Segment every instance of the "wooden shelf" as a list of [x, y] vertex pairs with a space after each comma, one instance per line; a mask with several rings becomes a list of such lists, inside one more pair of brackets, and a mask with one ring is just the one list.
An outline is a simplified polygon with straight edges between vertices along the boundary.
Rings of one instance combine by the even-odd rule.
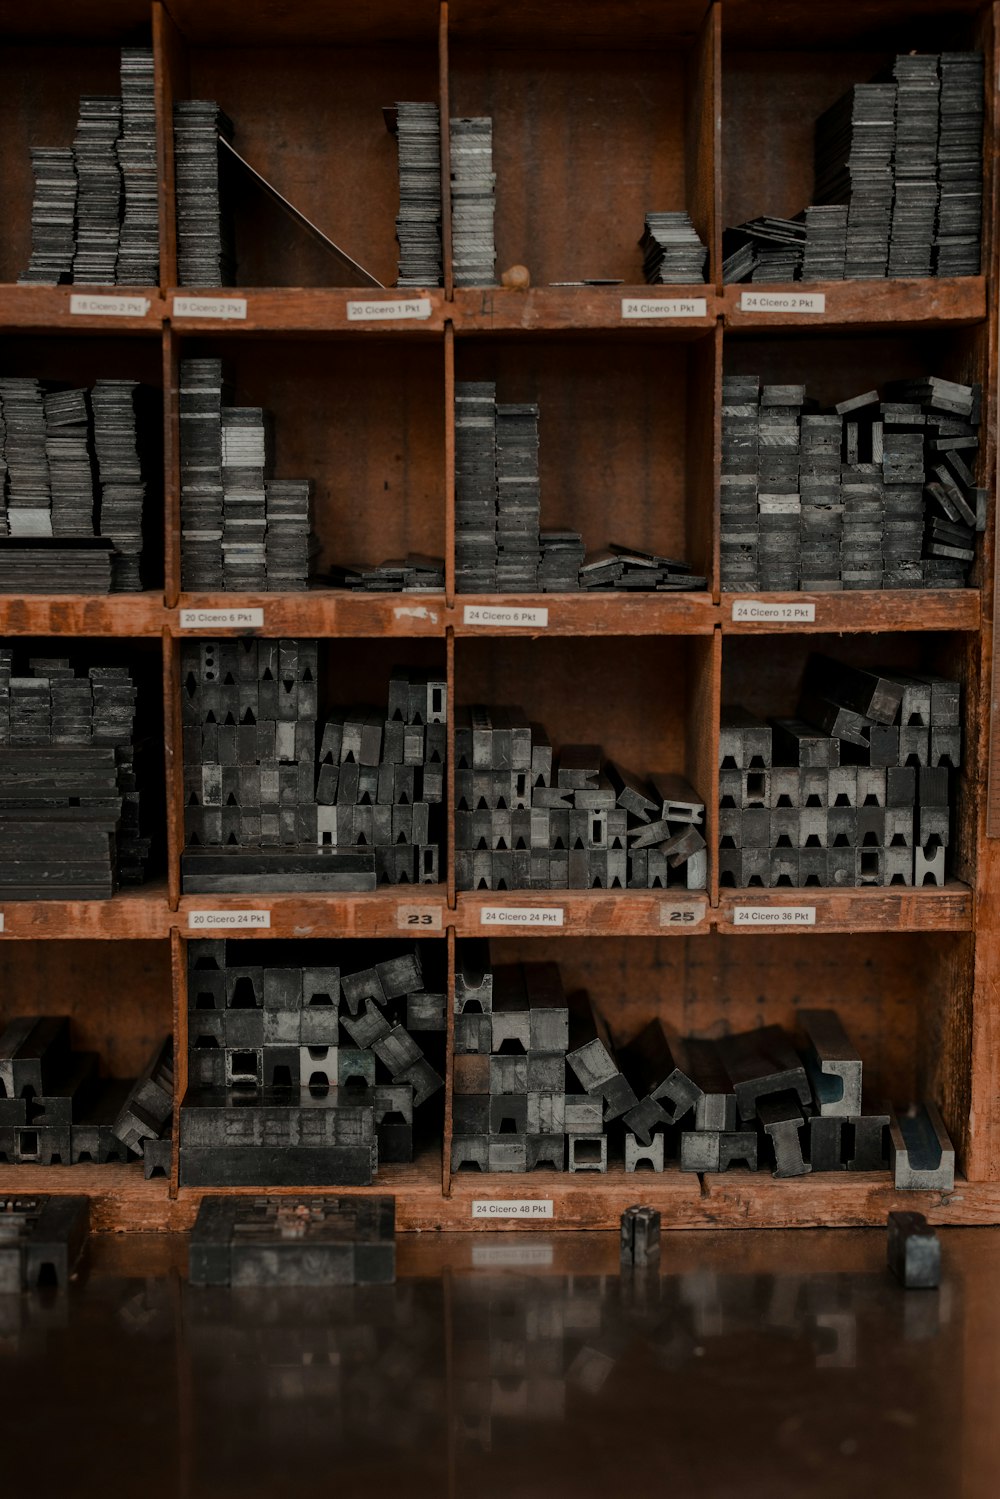
[[[54, 287], [0, 283], [0, 330], [70, 333], [95, 332], [117, 335], [135, 333], [160, 336], [165, 306], [158, 288], [59, 286]], [[121, 313], [130, 304], [135, 304], [133, 310]], [[71, 307], [90, 310], [73, 311]]]
[[[441, 289], [393, 288], [260, 287], [251, 286], [202, 291], [196, 288], [171, 288], [166, 291], [162, 310], [177, 333], [292, 334], [393, 337], [413, 337], [442, 336], [447, 308]], [[175, 298], [203, 301], [207, 307], [214, 303], [245, 304], [245, 316], [218, 316], [174, 312]], [[402, 302], [424, 304], [429, 304], [428, 315], [389, 315], [372, 312], [375, 304], [398, 304]]]
[[0, 1194], [60, 1194], [84, 1196], [90, 1198], [90, 1227], [92, 1232], [118, 1232], [163, 1231], [173, 1227], [168, 1180], [164, 1177], [145, 1180], [141, 1160], [125, 1164], [87, 1164], [55, 1166], [0, 1165]]
[[109, 900], [45, 901], [4, 901], [0, 896], [0, 905], [4, 918], [0, 939], [144, 939], [167, 938], [173, 920], [168, 906], [166, 880], [154, 880], [139, 888], [120, 891]]
[[[903, 323], [910, 329], [938, 329], [972, 324], [984, 320], [988, 311], [984, 276], [957, 278], [925, 278], [863, 281], [799, 282], [784, 284], [740, 284], [723, 286], [720, 300], [725, 326], [734, 329], [760, 330], [799, 327], [814, 330], [860, 326], [890, 328]], [[758, 297], [786, 299], [787, 307], [770, 310], [741, 310], [744, 300]], [[806, 298], [824, 297], [825, 311], [794, 311]]]
[[[830, 593], [739, 594], [724, 592], [721, 596], [721, 623], [724, 634], [817, 633], [862, 633], [912, 631], [979, 631], [981, 615], [981, 595], [976, 588], [946, 590], [841, 591]], [[734, 604], [764, 605], [763, 614], [772, 606], [796, 610], [795, 618], [734, 619]], [[812, 608], [812, 620], [803, 616]]]
[[[319, 938], [441, 936], [448, 920], [445, 886], [441, 885], [409, 885], [362, 893], [242, 895], [183, 895], [175, 921], [186, 937], [213, 936]], [[253, 911], [270, 913], [270, 927], [239, 930], [191, 925], [191, 913], [208, 911]], [[410, 919], [414, 911], [432, 917], [430, 922]]]
[[[501, 287], [457, 288], [447, 308], [458, 334], [541, 332], [652, 332], [689, 333], [713, 327], [722, 305], [714, 287], [703, 284], [688, 286], [533, 287], [521, 292]], [[623, 314], [625, 304], [664, 302], [664, 307], [646, 318]]]
[[[672, 889], [667, 891], [625, 890], [538, 890], [458, 893], [454, 921], [457, 936], [497, 937], [510, 935], [565, 936], [663, 936], [702, 934], [710, 930], [711, 914], [706, 893]], [[483, 920], [483, 911], [500, 910], [509, 914], [497, 922]]]
[[[756, 888], [742, 890], [722, 889], [713, 921], [720, 931], [744, 934], [764, 931], [867, 932], [955, 932], [973, 929], [973, 896], [968, 886], [951, 880], [942, 887], [872, 887], [838, 890], [811, 887], [764, 890]], [[787, 923], [776, 919], [738, 924], [734, 913], [736, 908], [779, 913], [784, 907], [815, 912], [814, 924], [790, 915]]]
[[[586, 592], [488, 595], [458, 595], [449, 614], [457, 635], [531, 637], [537, 634], [594, 636], [609, 635], [652, 635], [711, 634], [719, 615], [708, 593], [645, 593], [639, 594]], [[505, 624], [496, 614], [508, 611], [514, 615], [545, 610], [546, 622]], [[483, 609], [490, 612], [483, 624], [476, 621], [475, 612]]]
[[84, 637], [93, 636], [131, 637], [160, 635], [169, 617], [160, 592], [150, 591], [138, 594], [84, 595], [0, 595], [0, 637], [43, 635]]
[[[448, 614], [443, 593], [373, 593], [315, 588], [298, 593], [229, 594], [215, 595], [181, 594], [177, 609], [169, 614], [170, 632], [183, 638], [193, 635], [216, 636], [247, 635], [325, 637], [347, 636], [376, 637], [444, 637]], [[191, 627], [182, 623], [181, 610], [243, 610], [263, 609], [264, 625], [222, 627], [211, 621]]]

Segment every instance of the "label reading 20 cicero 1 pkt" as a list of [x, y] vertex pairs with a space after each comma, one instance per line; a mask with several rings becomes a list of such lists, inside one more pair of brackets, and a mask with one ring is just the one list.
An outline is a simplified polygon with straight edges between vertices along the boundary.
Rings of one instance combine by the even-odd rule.
[[516, 1218], [539, 1219], [552, 1219], [554, 1215], [554, 1207], [552, 1199], [504, 1200], [473, 1199], [471, 1206], [471, 1216], [475, 1219], [511, 1219]]

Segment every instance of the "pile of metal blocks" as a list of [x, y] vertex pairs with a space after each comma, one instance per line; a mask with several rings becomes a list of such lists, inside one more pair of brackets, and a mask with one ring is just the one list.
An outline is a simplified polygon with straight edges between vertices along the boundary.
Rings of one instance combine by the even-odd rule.
[[[215, 941], [193, 942], [189, 948], [188, 1005], [188, 1089], [180, 1113], [180, 1180], [187, 1185], [309, 1185], [370, 1183], [380, 1163], [412, 1160], [414, 1112], [443, 1086], [442, 1078], [425, 1054], [425, 1048], [438, 1056], [446, 1026], [445, 995], [426, 988], [420, 951], [382, 943], [366, 967], [247, 962], [257, 945]], [[431, 1038], [418, 1045], [414, 1033]]]
[[0, 1163], [50, 1165], [125, 1163], [134, 1156], [143, 1156], [146, 1176], [169, 1175], [173, 1102], [172, 1042], [169, 1038], [157, 1048], [142, 1076], [135, 1081], [100, 1078], [98, 1054], [72, 1050], [68, 1016], [26, 1016], [12, 1019], [0, 1036]]
[[519, 710], [476, 706], [456, 712], [456, 878], [460, 890], [538, 889], [705, 888], [707, 870], [703, 804], [682, 776], [656, 774], [642, 779], [604, 758], [599, 745], [565, 745], [555, 753], [542, 726], [529, 723]]
[[924, 673], [869, 670], [846, 666], [825, 656], [812, 656], [808, 664], [797, 718], [762, 721], [738, 706], [723, 708], [720, 742], [720, 884], [730, 887], [944, 885], [951, 830], [950, 774], [961, 766], [960, 683]]

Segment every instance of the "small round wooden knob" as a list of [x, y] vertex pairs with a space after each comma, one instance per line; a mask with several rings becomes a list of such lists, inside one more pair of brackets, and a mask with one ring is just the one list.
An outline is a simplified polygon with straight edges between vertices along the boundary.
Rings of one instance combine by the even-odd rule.
[[502, 285], [507, 288], [522, 291], [529, 289], [531, 282], [531, 277], [528, 268], [523, 265], [517, 264], [503, 272], [501, 278]]

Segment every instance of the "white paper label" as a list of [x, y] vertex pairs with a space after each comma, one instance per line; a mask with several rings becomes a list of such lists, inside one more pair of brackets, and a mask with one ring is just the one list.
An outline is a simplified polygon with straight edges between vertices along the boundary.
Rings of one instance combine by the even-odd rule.
[[662, 903], [660, 907], [660, 927], [687, 928], [700, 924], [705, 918], [707, 911], [707, 903], [703, 901]]
[[743, 291], [740, 298], [740, 310], [744, 312], [780, 312], [802, 314], [824, 314], [826, 309], [824, 293], [797, 293], [757, 292]]
[[516, 927], [562, 927], [564, 923], [564, 909], [556, 907], [482, 907], [480, 914], [480, 925], [502, 925]]
[[147, 298], [112, 295], [97, 295], [70, 294], [70, 315], [101, 316], [142, 317], [148, 313], [151, 303]]
[[703, 297], [685, 298], [621, 298], [621, 315], [623, 319], [650, 319], [695, 318], [707, 316], [707, 299]]
[[501, 1244], [477, 1243], [472, 1245], [471, 1262], [473, 1266], [479, 1268], [502, 1267], [545, 1267], [553, 1265], [553, 1245], [524, 1242], [525, 1238], [530, 1236], [518, 1235], [518, 1242]]
[[549, 612], [547, 607], [539, 608], [514, 608], [499, 606], [477, 606], [465, 605], [463, 611], [463, 623], [467, 625], [480, 625], [529, 628], [547, 628]]
[[397, 908], [397, 928], [409, 930], [442, 930], [443, 924], [441, 906], [404, 905]]
[[247, 300], [243, 298], [212, 298], [181, 296], [173, 296], [171, 315], [176, 318], [200, 318], [224, 320], [245, 320], [247, 316]]
[[0, 934], [5, 930], [5, 920], [4, 913], [0, 912]]
[[768, 602], [758, 599], [734, 600], [732, 607], [732, 617], [734, 621], [805, 623], [814, 623], [816, 616], [816, 607], [814, 603]]
[[431, 301], [427, 298], [360, 301], [347, 301], [347, 321], [378, 321], [404, 319], [428, 319], [431, 314]]
[[245, 929], [269, 929], [271, 924], [271, 913], [266, 910], [193, 910], [188, 913], [188, 930], [200, 930], [212, 928]]
[[733, 912], [733, 926], [771, 927], [776, 926], [814, 926], [816, 922], [816, 909], [812, 906], [760, 906], [735, 906]]
[[552, 1199], [518, 1200], [494, 1200], [474, 1199], [471, 1205], [471, 1216], [476, 1219], [500, 1219], [519, 1218], [552, 1219], [554, 1215]]
[[226, 628], [261, 628], [264, 624], [264, 608], [232, 609], [194, 609], [188, 608], [180, 610], [180, 627], [184, 629], [195, 629], [207, 627]]

